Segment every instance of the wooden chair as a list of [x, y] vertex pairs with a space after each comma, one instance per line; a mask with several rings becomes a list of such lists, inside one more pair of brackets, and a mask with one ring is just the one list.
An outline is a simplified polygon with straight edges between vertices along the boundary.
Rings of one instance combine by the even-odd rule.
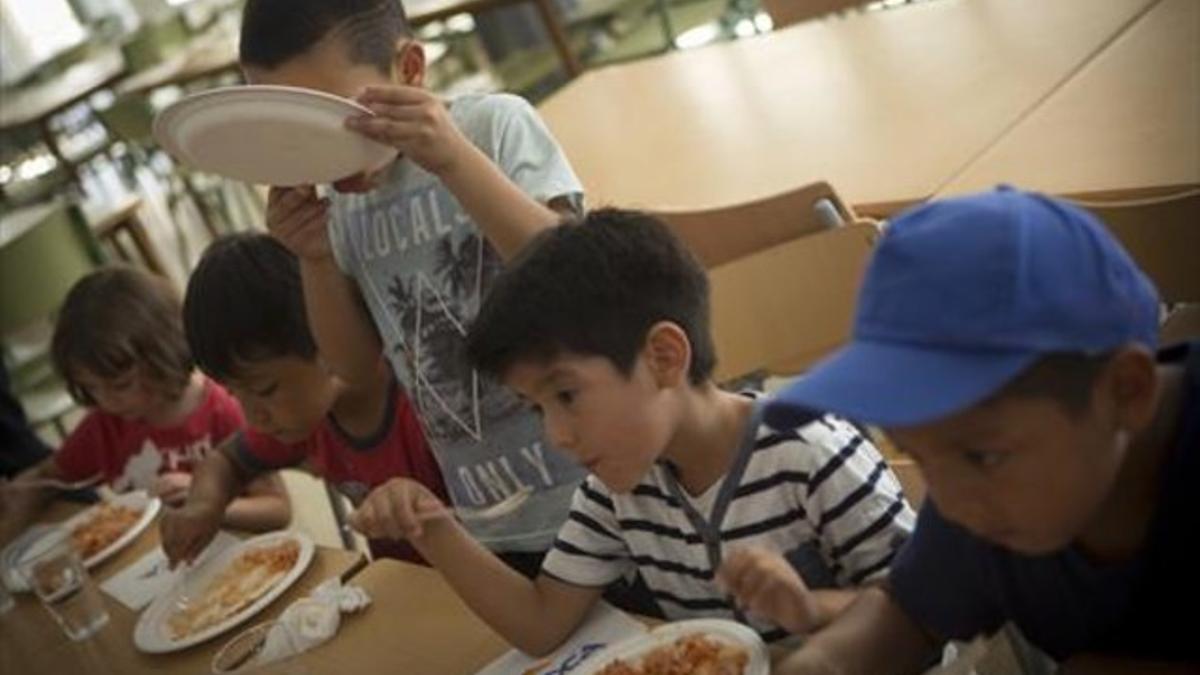
[[1200, 186], [1165, 196], [1125, 201], [1075, 201], [1080, 205], [1097, 215], [1122, 243], [1155, 284], [1163, 302], [1169, 305], [1187, 302], [1200, 302], [1200, 271], [1197, 264], [1200, 259]]
[[697, 256], [707, 268], [713, 268], [806, 235], [858, 221], [858, 217], [828, 183], [821, 181], [760, 200], [734, 206], [696, 211], [664, 211], [656, 213]]
[[76, 407], [49, 365], [48, 346], [49, 322], [72, 286], [101, 262], [100, 252], [81, 215], [75, 208], [62, 201], [52, 202], [12, 212], [0, 219], [0, 339], [4, 344], [4, 356], [12, 375], [13, 392], [22, 402], [31, 425], [35, 428], [52, 423], [60, 435], [66, 435], [61, 419]]
[[142, 204], [141, 198], [129, 197], [117, 203], [107, 206], [91, 218], [89, 225], [95, 236], [111, 250], [121, 261], [142, 266], [154, 273], [167, 279], [171, 279], [162, 255], [152, 240], [146, 227], [139, 214]]
[[866, 0], [762, 0], [761, 5], [771, 18], [775, 29], [781, 28], [829, 14], [866, 4]]
[[711, 321], [717, 356], [716, 380], [722, 382], [755, 374], [789, 375], [798, 373], [848, 340], [858, 289], [878, 231], [873, 224], [861, 222], [804, 236], [710, 269]]

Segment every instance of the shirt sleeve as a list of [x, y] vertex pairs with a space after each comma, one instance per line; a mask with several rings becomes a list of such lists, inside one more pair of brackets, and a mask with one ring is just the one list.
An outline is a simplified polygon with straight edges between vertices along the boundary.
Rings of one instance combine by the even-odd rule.
[[543, 563], [542, 571], [552, 577], [571, 584], [588, 587], [604, 587], [622, 577], [633, 565], [626, 543], [622, 537], [610, 493], [597, 479], [589, 475], [576, 491], [568, 517]]
[[240, 430], [246, 428], [245, 418], [240, 403], [217, 383], [210, 381], [208, 386], [215, 388], [213, 397], [214, 405], [212, 424], [214, 446], [219, 444]]
[[495, 137], [493, 144], [494, 160], [509, 179], [527, 194], [544, 204], [555, 198], [566, 198], [576, 212], [582, 212], [583, 189], [561, 148], [533, 107], [523, 98], [508, 94], [498, 94], [488, 97], [489, 104], [496, 107]]
[[[66, 438], [54, 456], [54, 460], [59, 472], [65, 481], [74, 481], [86, 479], [106, 470], [101, 457], [104, 448], [108, 447], [102, 417], [94, 411], [88, 413], [85, 417]], [[106, 474], [106, 480], [110, 480], [115, 476]]]
[[854, 586], [884, 578], [896, 553], [912, 531], [915, 517], [904, 498], [898, 481], [875, 446], [847, 421], [827, 416], [801, 429], [801, 435], [817, 458], [806, 492], [805, 509], [818, 534], [821, 550], [831, 563], [834, 576], [840, 586]]
[[284, 443], [270, 436], [258, 432], [253, 429], [246, 429], [238, 433], [233, 445], [231, 456], [242, 468], [253, 474], [301, 465], [308, 457], [308, 445], [303, 442], [291, 444]]
[[957, 526], [945, 520], [930, 500], [925, 500], [913, 535], [901, 549], [893, 562], [889, 576], [892, 597], [914, 621], [941, 638], [963, 640], [999, 629], [1004, 620], [1002, 612], [987, 589], [983, 544]]

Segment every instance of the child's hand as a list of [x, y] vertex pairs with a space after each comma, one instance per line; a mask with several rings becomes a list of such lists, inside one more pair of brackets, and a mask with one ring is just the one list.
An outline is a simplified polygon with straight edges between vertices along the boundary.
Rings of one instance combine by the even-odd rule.
[[170, 472], [158, 476], [150, 491], [151, 495], [160, 498], [167, 506], [180, 506], [186, 501], [192, 480], [191, 474], [180, 472]]
[[820, 609], [812, 593], [789, 562], [778, 553], [756, 548], [748, 548], [734, 551], [726, 557], [718, 573], [718, 579], [744, 610], [773, 622], [793, 634], [810, 633], [818, 625]]
[[349, 117], [345, 123], [348, 128], [377, 141], [395, 148], [429, 172], [440, 176], [451, 170], [463, 151], [471, 148], [470, 144], [454, 125], [444, 104], [436, 95], [418, 86], [369, 86], [356, 100], [376, 114]]
[[269, 192], [266, 217], [267, 227], [271, 234], [301, 260], [322, 261], [331, 258], [332, 254], [327, 227], [329, 220], [329, 203], [327, 199], [319, 199], [312, 185], [292, 188], [272, 187]]
[[361, 505], [347, 517], [349, 524], [368, 538], [404, 539], [421, 538], [424, 533], [423, 521], [417, 514], [444, 509], [437, 497], [423, 485], [413, 480], [401, 477], [394, 478], [372, 490]]
[[181, 561], [192, 561], [202, 552], [218, 531], [222, 522], [223, 510], [202, 502], [188, 501], [178, 508], [166, 508], [160, 526], [160, 531], [163, 549], [172, 568]]

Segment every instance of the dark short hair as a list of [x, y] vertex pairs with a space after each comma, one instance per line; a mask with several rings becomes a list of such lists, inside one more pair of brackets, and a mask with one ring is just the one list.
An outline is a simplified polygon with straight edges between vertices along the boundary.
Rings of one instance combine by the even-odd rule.
[[1066, 412], [1074, 416], [1083, 415], [1090, 406], [1092, 393], [1096, 381], [1112, 357], [1111, 352], [1095, 355], [1075, 353], [1049, 353], [1040, 357], [988, 399], [988, 403], [1011, 398], [1048, 398], [1061, 405]]
[[243, 64], [268, 68], [273, 68], [308, 51], [327, 36], [335, 33], [341, 36], [352, 62], [374, 65], [384, 73], [390, 72], [392, 58], [397, 40], [413, 35], [400, 0], [247, 0], [243, 10], [239, 59]]
[[179, 297], [174, 287], [165, 278], [131, 267], [115, 266], [94, 271], [78, 281], [67, 294], [56, 321], [51, 347], [52, 362], [71, 395], [83, 405], [95, 405], [95, 399], [78, 381], [78, 373], [83, 368], [98, 377], [108, 379], [120, 377], [136, 366], [170, 396], [177, 397], [184, 391], [193, 372], [193, 364], [181, 323]]
[[205, 251], [189, 281], [183, 307], [183, 320], [188, 343], [199, 367], [215, 379], [225, 381], [236, 376], [239, 369], [248, 363], [265, 359], [292, 356], [310, 360], [315, 358], [317, 351], [307, 320], [298, 261], [284, 246], [266, 234], [240, 233], [216, 239]]
[[467, 357], [476, 368], [500, 378], [514, 363], [531, 360], [546, 361], [564, 352], [605, 357], [623, 374], [629, 375], [650, 328], [659, 321], [670, 321], [681, 327], [691, 343], [692, 357], [688, 375], [691, 384], [699, 384], [710, 378], [716, 362], [709, 324], [708, 278], [702, 266], [661, 221], [646, 213], [617, 209], [600, 209], [539, 234], [499, 275], [468, 334]]

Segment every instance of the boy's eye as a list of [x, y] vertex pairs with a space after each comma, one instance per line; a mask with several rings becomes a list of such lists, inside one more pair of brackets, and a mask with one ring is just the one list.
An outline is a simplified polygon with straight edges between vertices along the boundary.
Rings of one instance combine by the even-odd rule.
[[274, 382], [267, 386], [258, 390], [253, 392], [256, 396], [264, 398], [270, 396], [277, 391], [278, 387], [278, 383]]
[[534, 403], [530, 403], [529, 408], [534, 414], [540, 418], [543, 416], [543, 410], [541, 406]]
[[556, 393], [555, 395], [556, 399], [560, 404], [569, 405], [574, 402], [575, 395], [573, 391], [565, 390]]
[[109, 389], [117, 391], [123, 391], [129, 389], [133, 383], [132, 377], [128, 379], [112, 381], [107, 385]]
[[962, 453], [967, 462], [978, 468], [985, 469], [993, 468], [1003, 462], [1008, 456], [1004, 453], [991, 451], [969, 450]]

